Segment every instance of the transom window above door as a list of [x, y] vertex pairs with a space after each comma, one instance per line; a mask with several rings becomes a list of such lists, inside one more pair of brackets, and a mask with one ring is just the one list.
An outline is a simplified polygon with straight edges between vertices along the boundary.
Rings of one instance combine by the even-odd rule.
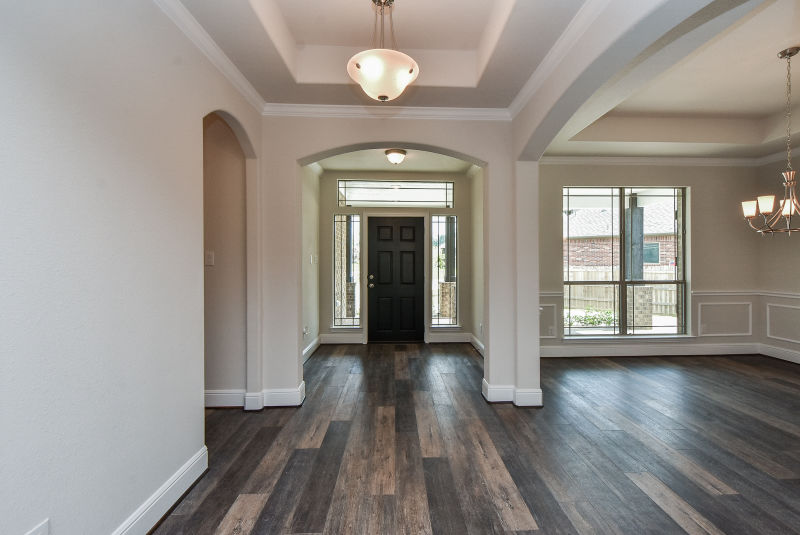
[[381, 181], [359, 180], [338, 180], [338, 206], [343, 207], [396, 207], [453, 208], [453, 195], [454, 183], [446, 181]]

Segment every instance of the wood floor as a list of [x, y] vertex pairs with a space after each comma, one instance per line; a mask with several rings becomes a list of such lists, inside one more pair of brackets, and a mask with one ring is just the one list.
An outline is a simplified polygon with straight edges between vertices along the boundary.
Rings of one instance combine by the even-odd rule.
[[800, 533], [800, 366], [759, 356], [642, 358], [548, 359], [541, 361], [545, 408], [521, 409], [508, 404], [486, 404], [480, 393], [482, 362], [470, 345], [386, 345], [322, 347], [305, 365], [307, 398], [303, 407], [247, 413], [237, 410], [207, 410], [207, 440], [211, 468], [154, 532], [158, 534], [340, 533], [477, 534], [499, 533], [578, 534], [777, 534]]

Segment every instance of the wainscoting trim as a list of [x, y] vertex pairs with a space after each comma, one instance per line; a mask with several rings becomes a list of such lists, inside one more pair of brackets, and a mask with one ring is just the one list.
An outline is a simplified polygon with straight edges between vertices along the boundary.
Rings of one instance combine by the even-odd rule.
[[316, 350], [320, 345], [320, 338], [318, 335], [303, 351], [303, 362], [305, 362]]
[[241, 407], [245, 405], [245, 389], [233, 389], [231, 390], [205, 390], [205, 407]]
[[263, 407], [277, 407], [300, 406], [304, 401], [306, 393], [305, 380], [297, 388], [281, 389], [265, 389], [263, 392]]
[[130, 535], [147, 533], [208, 468], [208, 449], [204, 446], [195, 454], [180, 468], [157, 490], [141, 505], [114, 531], [112, 535]]
[[800, 309], [800, 307], [780, 304], [774, 303], [766, 303], [766, 337], [791, 343], [800, 344], [800, 339], [794, 339], [776, 336], [771, 334], [771, 307], [777, 308]]
[[[698, 337], [717, 337], [752, 336], [753, 332], [753, 321], [752, 302], [702, 302], [698, 304], [698, 319], [697, 323], [698, 327]], [[748, 331], [743, 333], [719, 333], [707, 334], [703, 333], [702, 310], [704, 306], [741, 306], [745, 304], [748, 308]]]
[[558, 308], [556, 304], [549, 303], [540, 303], [540, 314], [545, 307], [551, 307], [552, 309], [553, 322], [552, 323], [554, 331], [554, 335], [542, 335], [540, 332], [540, 339], [556, 339], [559, 337], [555, 334], [559, 327], [557, 315]]
[[753, 343], [703, 344], [694, 344], [659, 342], [654, 342], [648, 343], [624, 344], [614, 343], [606, 343], [571, 345], [541, 345], [541, 354], [542, 358], [563, 357], [582, 357], [647, 356], [714, 355], [737, 354], [759, 354], [759, 344]]

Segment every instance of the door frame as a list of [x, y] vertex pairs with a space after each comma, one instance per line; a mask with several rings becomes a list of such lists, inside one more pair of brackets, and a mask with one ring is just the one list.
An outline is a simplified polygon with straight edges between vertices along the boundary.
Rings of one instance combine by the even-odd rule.
[[[424, 342], [429, 344], [430, 334], [431, 312], [431, 290], [430, 286], [431, 274], [431, 248], [430, 225], [431, 212], [427, 209], [408, 209], [388, 210], [380, 209], [364, 209], [361, 223], [362, 227], [362, 234], [366, 239], [362, 239], [361, 262], [366, 268], [369, 257], [369, 226], [368, 221], [370, 217], [402, 217], [423, 218], [424, 246], [423, 260], [424, 264], [424, 283], [425, 287], [423, 304], [424, 308], [423, 320], [424, 324]], [[369, 343], [369, 304], [368, 293], [363, 291], [361, 297], [361, 315], [363, 319], [363, 337], [364, 343]], [[366, 289], [368, 282], [368, 269], [362, 269], [361, 278], [361, 287]]]

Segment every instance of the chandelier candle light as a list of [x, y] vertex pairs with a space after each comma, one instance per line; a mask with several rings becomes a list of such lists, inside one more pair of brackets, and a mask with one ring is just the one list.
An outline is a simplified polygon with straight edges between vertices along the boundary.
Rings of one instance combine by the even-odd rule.
[[[347, 65], [347, 72], [352, 79], [359, 84], [367, 95], [376, 100], [384, 102], [397, 98], [417, 77], [419, 73], [419, 68], [415, 60], [409, 56], [397, 50], [392, 15], [394, 0], [371, 0], [375, 5], [375, 19], [373, 31], [373, 48], [359, 53], [350, 58]], [[385, 48], [384, 33], [384, 16], [388, 9], [392, 48]], [[378, 16], [380, 16], [380, 31], [378, 35]], [[379, 40], [375, 40], [379, 34]]]
[[[742, 202], [743, 215], [752, 229], [762, 234], [788, 233], [800, 232], [800, 226], [797, 225], [797, 221], [800, 217], [800, 205], [796, 190], [796, 171], [792, 170], [791, 159], [791, 58], [800, 51], [800, 47], [791, 47], [778, 53], [778, 57], [787, 61], [786, 89], [786, 106], [785, 113], [787, 121], [786, 136], [787, 170], [782, 173], [784, 180], [784, 197], [776, 206], [775, 195], [768, 195], [760, 196], [755, 200]], [[793, 216], [796, 224], [793, 226]]]

